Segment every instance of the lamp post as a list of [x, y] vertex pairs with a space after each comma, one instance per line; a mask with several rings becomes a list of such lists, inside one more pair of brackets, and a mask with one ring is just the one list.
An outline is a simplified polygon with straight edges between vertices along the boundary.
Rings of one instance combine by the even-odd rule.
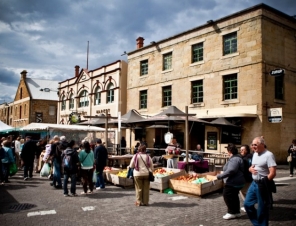
[[186, 156], [186, 169], [188, 172], [188, 147], [189, 145], [188, 140], [189, 142], [188, 135], [188, 117], [190, 116], [194, 116], [197, 114], [188, 114], [188, 106], [185, 106], [185, 113], [183, 114], [176, 114], [172, 113], [171, 115], [171, 113], [165, 114], [169, 117], [170, 116], [185, 116], [185, 140]]

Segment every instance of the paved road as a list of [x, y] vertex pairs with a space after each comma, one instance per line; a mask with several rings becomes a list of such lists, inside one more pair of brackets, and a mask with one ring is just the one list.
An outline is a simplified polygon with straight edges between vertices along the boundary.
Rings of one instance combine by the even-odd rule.
[[[125, 189], [111, 185], [107, 185], [105, 190], [101, 191], [97, 191], [93, 194], [89, 195], [74, 197], [63, 197], [63, 190], [57, 190], [49, 186], [49, 181], [45, 178], [41, 178], [36, 175], [32, 180], [24, 181], [20, 176], [21, 172], [11, 178], [11, 183], [0, 187], [0, 225], [7, 226], [51, 225], [55, 226], [60, 225], [67, 225], [71, 226], [82, 225], [116, 225], [120, 226], [141, 225], [169, 226], [177, 225], [208, 226], [217, 225], [221, 226], [238, 225], [251, 225], [245, 213], [243, 213], [241, 219], [225, 220], [221, 218], [226, 212], [226, 207], [223, 200], [222, 194], [218, 192], [210, 194], [202, 198], [179, 194], [169, 195], [161, 193], [157, 191], [150, 190], [150, 206], [146, 207], [138, 207], [134, 206], [135, 196], [134, 188]], [[271, 210], [270, 225], [274, 226], [283, 225], [287, 226], [296, 224], [296, 177], [290, 178], [289, 173], [286, 166], [279, 166], [277, 180], [283, 185], [277, 186], [277, 192], [274, 196], [274, 210]], [[79, 195], [82, 189], [79, 185], [76, 190]]]

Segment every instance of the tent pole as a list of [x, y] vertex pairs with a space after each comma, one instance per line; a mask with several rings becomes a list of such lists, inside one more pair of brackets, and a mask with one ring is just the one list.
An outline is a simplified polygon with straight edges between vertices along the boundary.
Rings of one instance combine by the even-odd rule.
[[188, 143], [189, 145], [188, 138], [188, 106], [185, 106], [186, 119], [185, 124], [185, 137], [186, 153], [186, 167], [188, 173], [188, 145], [189, 147]]

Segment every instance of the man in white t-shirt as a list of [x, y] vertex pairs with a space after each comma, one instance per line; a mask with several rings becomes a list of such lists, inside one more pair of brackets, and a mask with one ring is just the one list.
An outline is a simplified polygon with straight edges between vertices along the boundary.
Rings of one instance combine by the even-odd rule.
[[[269, 217], [269, 210], [272, 206], [272, 193], [270, 192], [275, 192], [275, 187], [273, 179], [276, 175], [276, 164], [274, 155], [269, 151], [266, 148], [264, 139], [261, 137], [255, 137], [252, 143], [252, 148], [254, 152], [252, 160], [252, 166], [248, 169], [252, 173], [253, 181], [248, 190], [244, 204], [244, 206], [249, 218], [253, 225], [268, 225]], [[255, 208], [255, 204], [258, 204], [257, 209]]]

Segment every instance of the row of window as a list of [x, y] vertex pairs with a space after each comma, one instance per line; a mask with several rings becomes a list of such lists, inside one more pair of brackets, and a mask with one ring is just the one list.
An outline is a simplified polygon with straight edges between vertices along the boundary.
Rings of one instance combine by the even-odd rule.
[[[232, 54], [237, 52], [237, 32], [234, 32], [223, 36], [223, 55], [225, 55]], [[204, 60], [204, 46], [203, 42], [195, 44], [191, 46], [191, 63], [194, 63], [199, 62]], [[172, 59], [173, 57], [172, 52], [168, 52], [170, 53], [163, 54], [163, 60], [162, 65], [163, 65], [162, 69], [163, 71], [172, 69]], [[140, 61], [140, 74], [141, 76], [149, 74], [148, 73], [148, 59], [146, 60]]]
[[[227, 75], [223, 76], [223, 100], [230, 100], [238, 98], [238, 87], [237, 74]], [[204, 95], [203, 88], [203, 80], [191, 81], [191, 104], [202, 103]], [[172, 86], [166, 86], [162, 88], [162, 107], [168, 106], [172, 106]], [[283, 76], [279, 76], [275, 78], [275, 99], [283, 100], [284, 96], [283, 86], [284, 82], [283, 80]], [[139, 92], [139, 109], [147, 109], [148, 92], [147, 90], [143, 90]]]
[[[82, 90], [79, 95], [79, 108], [89, 106], [89, 94], [87, 90]], [[108, 86], [107, 90], [106, 103], [113, 103], [114, 101], [114, 87], [113, 83], [110, 83]], [[97, 87], [95, 91], [94, 100], [94, 105], [100, 105], [101, 103], [101, 93], [102, 91], [100, 87]], [[75, 103], [73, 94], [71, 94], [69, 100], [69, 110], [74, 109], [74, 103]], [[66, 110], [66, 100], [65, 96], [63, 96], [61, 102], [61, 110]]]
[[[1, 114], [1, 116], [6, 116], [6, 114], [9, 114], [9, 110], [10, 110], [10, 114], [12, 114], [13, 107], [9, 107], [2, 109]], [[14, 115], [17, 116], [18, 109], [19, 108], [15, 107]], [[19, 109], [20, 118], [21, 118], [22, 110], [22, 106], [20, 106]], [[26, 115], [26, 105], [24, 105], [24, 115]]]

